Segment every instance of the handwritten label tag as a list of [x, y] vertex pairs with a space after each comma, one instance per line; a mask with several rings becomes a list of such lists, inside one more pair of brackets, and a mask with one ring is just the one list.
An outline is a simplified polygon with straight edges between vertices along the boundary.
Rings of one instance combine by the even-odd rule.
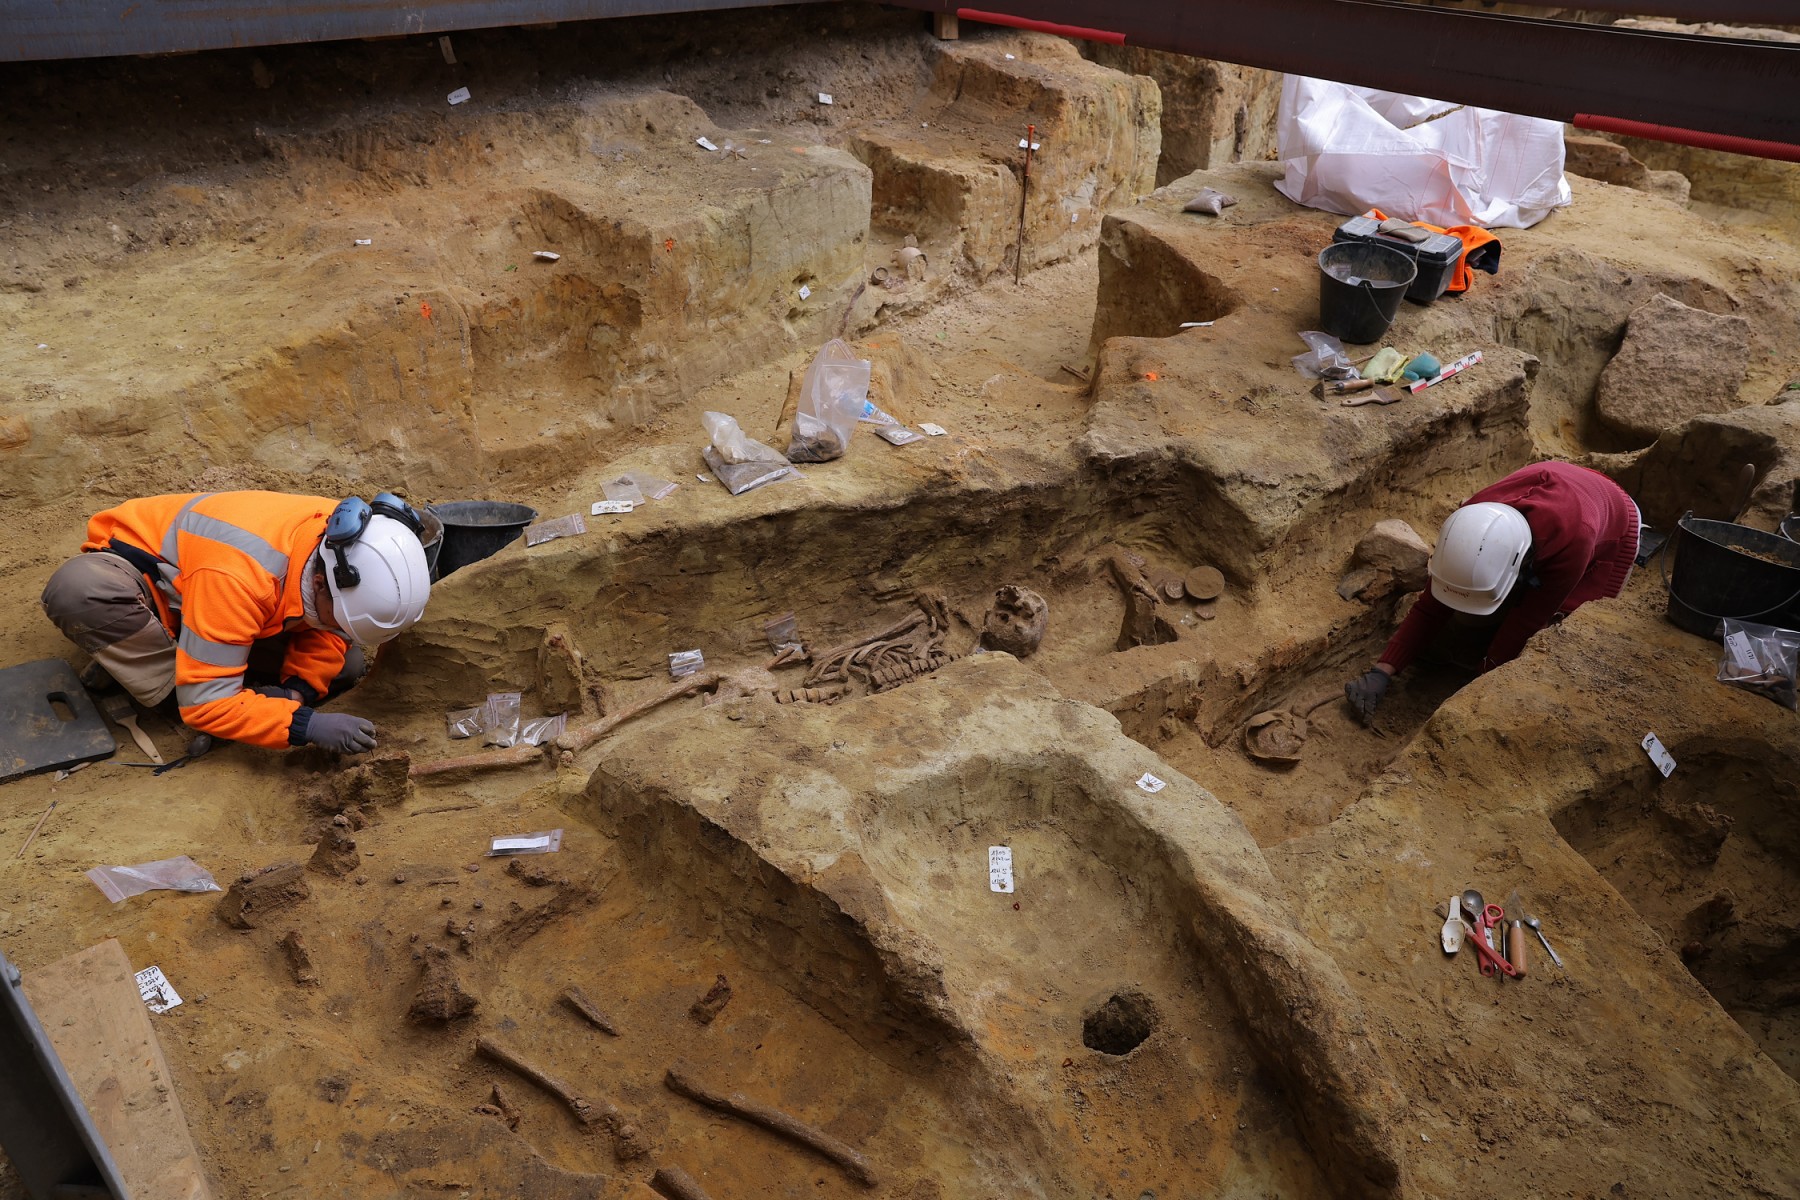
[[818, 102], [822, 105], [831, 105], [835, 102], [831, 94], [822, 92], [818, 94]]
[[183, 1003], [182, 999], [156, 964], [136, 973], [135, 977], [141, 997], [152, 1013], [161, 1014]]
[[798, 290], [798, 296], [803, 301], [809, 299], [812, 293], [810, 287], [806, 285], [802, 285]]
[[1137, 786], [1143, 791], [1149, 794], [1154, 794], [1166, 787], [1166, 782], [1151, 774], [1145, 773], [1135, 781]]
[[471, 91], [466, 87], [460, 87], [448, 94], [447, 99], [450, 105], [459, 105], [468, 101], [471, 99]]
[[920, 430], [929, 436], [935, 437], [944, 436], [947, 431], [942, 427], [936, 424], [927, 422], [921, 422], [919, 426]]
[[718, 146], [705, 137], [696, 137], [696, 144], [708, 151], [717, 151]]
[[1677, 764], [1654, 732], [1648, 732], [1644, 737], [1641, 745], [1664, 778], [1670, 777]]
[[990, 890], [997, 893], [1014, 893], [1013, 861], [1012, 852], [1009, 846], [990, 846], [988, 852], [988, 863]]
[[603, 500], [592, 504], [590, 515], [620, 514], [633, 512], [634, 507], [632, 501], [622, 500]]
[[1761, 666], [1751, 645], [1748, 635], [1740, 629], [1724, 638], [1724, 644], [1735, 666], [1740, 670], [1751, 674], [1760, 673]]
[[355, 239], [354, 244], [357, 246], [372, 246], [372, 239], [368, 238]]

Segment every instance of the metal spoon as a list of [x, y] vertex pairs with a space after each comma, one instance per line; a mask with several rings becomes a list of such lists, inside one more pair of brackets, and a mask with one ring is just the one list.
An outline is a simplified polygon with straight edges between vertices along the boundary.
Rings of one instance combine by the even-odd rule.
[[1541, 930], [1541, 922], [1534, 916], [1527, 915], [1523, 918], [1524, 924], [1535, 933], [1557, 967], [1566, 970], [1562, 961]]
[[1491, 931], [1483, 930], [1483, 919], [1485, 908], [1484, 898], [1478, 890], [1471, 888], [1462, 892], [1462, 904], [1476, 930], [1481, 932], [1490, 949], [1494, 949]]

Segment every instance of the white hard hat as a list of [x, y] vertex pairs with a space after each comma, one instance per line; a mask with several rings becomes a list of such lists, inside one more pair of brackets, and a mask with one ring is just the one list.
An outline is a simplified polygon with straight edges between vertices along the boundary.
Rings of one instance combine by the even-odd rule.
[[355, 586], [341, 586], [335, 571], [326, 570], [337, 625], [357, 644], [376, 646], [395, 637], [421, 619], [429, 596], [429, 569], [419, 536], [399, 520], [380, 514], [371, 516], [360, 537], [340, 552], [359, 578]]
[[1438, 601], [1455, 610], [1474, 615], [1489, 615], [1501, 606], [1518, 579], [1533, 538], [1525, 515], [1509, 505], [1482, 501], [1458, 509], [1445, 521], [1430, 562], [1431, 592]]

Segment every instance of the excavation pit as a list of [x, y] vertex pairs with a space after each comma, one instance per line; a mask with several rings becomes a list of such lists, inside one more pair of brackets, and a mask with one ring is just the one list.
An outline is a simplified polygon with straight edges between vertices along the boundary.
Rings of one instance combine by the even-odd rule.
[[1607, 878], [1719, 1004], [1786, 1073], [1800, 1079], [1800, 890], [1799, 762], [1771, 746], [1711, 740], [1672, 747], [1680, 766], [1669, 779], [1625, 783], [1562, 810], [1556, 817], [1557, 830]]
[[[1339, 219], [1282, 200], [1271, 163], [1222, 164], [1149, 193], [1160, 121], [1194, 146], [1270, 146], [1273, 75], [1226, 101], [1213, 64], [1186, 80], [1211, 98], [1159, 116], [1152, 72], [1177, 89], [1179, 62], [1110, 70], [1043, 36], [972, 28], [941, 43], [910, 13], [810, 8], [455, 36], [455, 69], [432, 38], [24, 70], [54, 140], [22, 132], [0, 169], [9, 238], [0, 505], [16, 529], [0, 581], [14, 659], [70, 653], [37, 615], [36, 594], [93, 509], [139, 493], [264, 487], [334, 497], [394, 487], [418, 503], [490, 494], [588, 521], [585, 535], [503, 548], [436, 585], [428, 614], [339, 706], [374, 720], [393, 759], [367, 771], [231, 745], [164, 777], [104, 764], [0, 793], [8, 851], [59, 801], [31, 849], [0, 881], [0, 940], [27, 972], [110, 935], [190, 998], [155, 1021], [216, 1187], [249, 1195], [286, 1173], [321, 1195], [440, 1191], [625, 1200], [665, 1161], [713, 1178], [717, 1194], [853, 1195], [834, 1167], [668, 1091], [669, 1066], [783, 1111], [867, 1155], [887, 1195], [948, 1198], [1032, 1185], [1050, 1200], [1107, 1195], [1419, 1196], [1467, 1190], [1474, 1144], [1503, 1157], [1519, 1192], [1795, 1190], [1794, 1149], [1771, 1120], [1794, 1101], [1792, 739], [1728, 741], [1705, 657], [1668, 640], [1651, 578], [1537, 636], [1521, 660], [1483, 677], [1425, 663], [1397, 680], [1372, 732], [1341, 701], [1411, 602], [1404, 590], [1342, 585], [1373, 522], [1402, 518], [1426, 539], [1471, 491], [1544, 455], [1580, 456], [1626, 483], [1654, 523], [1735, 505], [1741, 464], [1757, 468], [1749, 519], [1770, 525], [1800, 469], [1800, 407], [1764, 403], [1792, 373], [1794, 249], [1735, 236], [1642, 194], [1576, 181], [1576, 205], [1506, 240], [1504, 272], [1396, 321], [1396, 345], [1485, 356], [1480, 367], [1393, 407], [1346, 408], [1314, 396], [1287, 362], [1316, 320], [1316, 258]], [[1657, 292], [1750, 322], [1743, 402], [1626, 453], [1592, 420], [1592, 390], [1629, 313]], [[701, 412], [730, 411], [753, 438], [786, 447], [797, 376], [832, 336], [872, 362], [873, 398], [909, 428], [946, 431], [900, 447], [859, 429], [845, 458], [737, 498], [703, 477]], [[406, 775], [481, 747], [447, 736], [444, 714], [507, 690], [577, 729], [667, 692], [670, 653], [699, 648], [722, 679], [584, 745], [494, 770]], [[1488, 993], [1466, 958], [1445, 967], [1429, 910], [1454, 888], [1520, 878], [1572, 969]], [[279, 927], [232, 930], [194, 897], [155, 892], [108, 909], [80, 872], [191, 852], [223, 881], [284, 861], [309, 864]], [[652, 1153], [624, 1163], [571, 1106], [471, 1051], [489, 1036], [632, 1122]], [[1030, 656], [975, 651], [1002, 584], [1041, 596], [1049, 616]], [[1276, 769], [1244, 756], [1247, 720], [1320, 698], [1300, 762]], [[843, 679], [809, 679], [819, 664], [929, 610], [929, 641]], [[1656, 788], [1618, 764], [1648, 726], [1666, 731], [1683, 769]], [[627, 469], [680, 485], [624, 515], [590, 509]], [[508, 864], [485, 855], [494, 836], [562, 828], [562, 850]], [[789, 611], [812, 662], [775, 665], [766, 626]], [[1240, 198], [1221, 219], [1179, 212], [1203, 185]], [[1204, 568], [1224, 580], [1216, 599], [1171, 588]], [[167, 752], [185, 737], [154, 714], [143, 725]], [[1010, 890], [995, 890], [993, 850], [1010, 851]], [[1029, 191], [1017, 141], [1038, 126]], [[563, 998], [577, 987], [618, 1036]]]
[[1128, 1055], [1146, 1041], [1155, 1031], [1157, 1023], [1155, 1009], [1149, 998], [1135, 991], [1127, 990], [1112, 995], [1084, 1018], [1082, 1025], [1082, 1042], [1087, 1048], [1109, 1056], [1122, 1057]]

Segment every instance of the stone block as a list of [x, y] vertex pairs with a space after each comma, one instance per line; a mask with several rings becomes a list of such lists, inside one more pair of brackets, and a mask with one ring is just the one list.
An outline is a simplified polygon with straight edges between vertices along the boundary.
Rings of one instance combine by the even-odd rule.
[[1663, 430], [1695, 416], [1726, 411], [1737, 406], [1737, 396], [1744, 379], [1749, 347], [1749, 324], [1743, 317], [1719, 315], [1685, 305], [1660, 293], [1630, 316], [1623, 344], [1600, 376], [1594, 404], [1601, 419], [1620, 433], [1647, 443]]

